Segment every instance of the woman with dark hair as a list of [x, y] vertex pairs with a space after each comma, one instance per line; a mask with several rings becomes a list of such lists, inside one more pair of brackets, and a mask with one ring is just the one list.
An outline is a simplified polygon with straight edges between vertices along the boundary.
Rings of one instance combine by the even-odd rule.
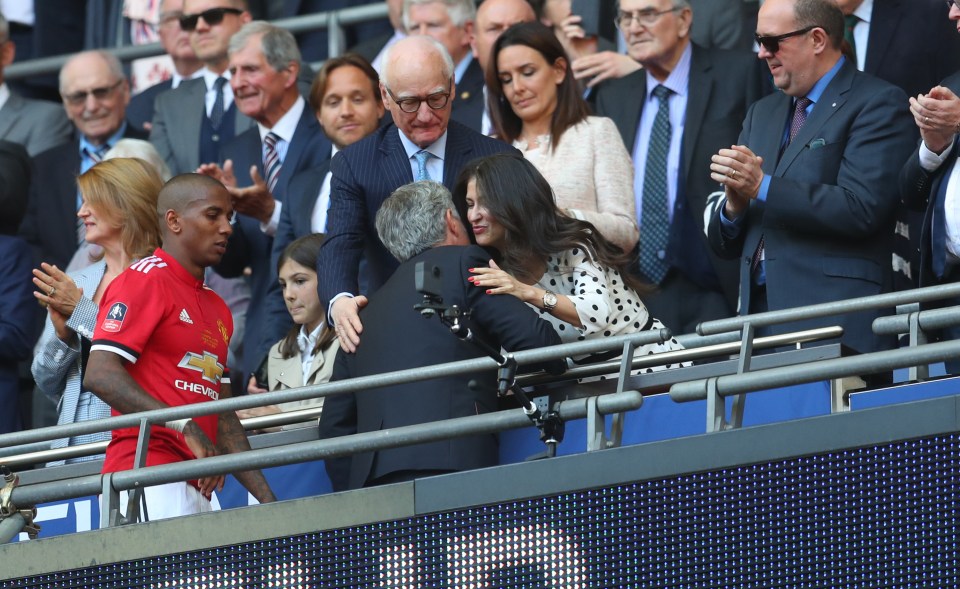
[[[331, 378], [335, 358], [340, 346], [334, 330], [327, 325], [325, 313], [318, 297], [316, 263], [324, 238], [323, 234], [311, 234], [295, 240], [286, 247], [278, 260], [278, 277], [287, 309], [295, 324], [286, 335], [270, 349], [262, 367], [248, 382], [248, 393], [261, 393], [324, 383]], [[317, 398], [237, 411], [239, 418], [246, 418], [321, 406], [324, 398]]]
[[[465, 218], [479, 245], [494, 248], [501, 254], [489, 268], [474, 268], [470, 281], [493, 295], [510, 294], [540, 310], [542, 317], [553, 325], [564, 342], [661, 329], [663, 325], [649, 314], [640, 297], [649, 289], [626, 270], [631, 258], [595, 230], [592, 224], [562, 214], [556, 207], [549, 184], [531, 163], [517, 156], [504, 154], [474, 160], [462, 171], [455, 188], [455, 202], [466, 202]], [[644, 346], [637, 350], [636, 356], [682, 348], [674, 339], [664, 343]]]
[[633, 184], [633, 165], [616, 126], [610, 119], [591, 116], [574, 79], [567, 56], [553, 32], [541, 23], [531, 22], [513, 25], [497, 39], [492, 50], [492, 67], [487, 71], [488, 107], [497, 136], [521, 150], [546, 178], [554, 190], [557, 205], [568, 216], [590, 222], [610, 241], [626, 252], [631, 251], [638, 241]]

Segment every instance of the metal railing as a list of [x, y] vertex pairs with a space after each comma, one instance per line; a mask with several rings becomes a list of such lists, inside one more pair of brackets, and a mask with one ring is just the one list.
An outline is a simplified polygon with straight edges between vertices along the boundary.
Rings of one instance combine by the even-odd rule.
[[[328, 33], [328, 50], [331, 57], [339, 55], [345, 51], [345, 42], [344, 27], [387, 17], [388, 11], [385, 4], [370, 4], [361, 6], [271, 21], [275, 25], [295, 33], [326, 29]], [[37, 75], [58, 73], [71, 54], [65, 54], [15, 63], [4, 69], [4, 78], [10, 80], [21, 79]], [[141, 45], [133, 45], [114, 48], [104, 48], [123, 62], [127, 62], [141, 58], [163, 55], [164, 51], [159, 42]]]

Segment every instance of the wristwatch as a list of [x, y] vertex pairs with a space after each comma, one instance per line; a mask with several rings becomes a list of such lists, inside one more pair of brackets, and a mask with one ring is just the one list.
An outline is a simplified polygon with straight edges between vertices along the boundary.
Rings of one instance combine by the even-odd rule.
[[549, 311], [555, 308], [557, 304], [558, 300], [557, 296], [553, 291], [546, 290], [542, 298], [543, 305], [544, 309]]

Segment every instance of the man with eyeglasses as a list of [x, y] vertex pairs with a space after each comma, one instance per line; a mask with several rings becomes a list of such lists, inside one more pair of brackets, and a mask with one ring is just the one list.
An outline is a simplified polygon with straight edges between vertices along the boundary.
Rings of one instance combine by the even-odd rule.
[[24, 145], [31, 157], [68, 140], [72, 131], [71, 126], [62, 109], [52, 102], [27, 99], [12, 91], [4, 81], [3, 70], [13, 63], [16, 51], [15, 43], [10, 36], [10, 25], [0, 12], [0, 139]]
[[697, 16], [687, 0], [620, 0], [616, 23], [626, 39], [628, 55], [643, 67], [626, 77], [601, 84], [595, 93], [596, 114], [611, 118], [617, 125], [625, 144], [632, 150], [637, 218], [641, 231], [641, 254], [652, 252], [638, 268], [645, 281], [659, 285], [659, 290], [644, 301], [653, 314], [678, 333], [692, 333], [699, 322], [735, 315], [738, 292], [738, 265], [713, 255], [705, 238], [703, 213], [708, 195], [717, 189], [709, 174], [709, 160], [719, 149], [734, 144], [749, 106], [764, 94], [759, 61], [749, 51], [707, 50], [691, 41], [690, 31]]
[[[711, 178], [724, 186], [724, 196], [710, 213], [709, 240], [719, 256], [740, 260], [741, 313], [748, 314], [886, 293], [892, 287], [891, 255], [894, 215], [898, 204], [897, 173], [913, 147], [906, 96], [898, 87], [858, 71], [853, 63], [842, 55], [844, 17], [833, 0], [766, 0], [759, 12], [756, 39], [760, 47], [759, 58], [766, 61], [779, 92], [752, 105], [736, 146], [719, 150], [711, 162]], [[842, 342], [857, 352], [871, 352], [893, 346], [894, 338], [874, 335], [870, 322], [885, 311], [876, 310], [777, 325], [764, 332], [779, 333], [829, 325], [843, 326]]]
[[396, 188], [414, 181], [428, 179], [441, 182], [451, 190], [461, 169], [470, 159], [496, 153], [516, 150], [503, 142], [489, 138], [450, 120], [452, 96], [456, 91], [453, 62], [443, 45], [427, 36], [412, 36], [395, 43], [385, 55], [380, 90], [384, 105], [391, 113], [393, 122], [339, 152], [331, 162], [331, 192], [327, 220], [327, 236], [318, 261], [319, 292], [321, 301], [328, 310], [327, 319], [335, 328], [343, 349], [352, 353], [359, 344], [362, 327], [358, 312], [366, 303], [366, 296], [360, 296], [359, 266], [362, 255], [366, 263], [365, 277], [366, 295], [376, 291], [399, 265], [377, 238], [373, 220], [381, 204]]
[[162, 0], [160, 6], [158, 34], [165, 53], [170, 56], [173, 63], [173, 72], [171, 78], [145, 89], [131, 98], [127, 111], [127, 119], [130, 124], [149, 131], [154, 114], [154, 105], [158, 95], [168, 90], [178, 88], [182, 82], [200, 76], [203, 63], [198, 59], [194, 50], [190, 43], [190, 33], [180, 27], [180, 18], [183, 14], [184, 0]]
[[150, 139], [174, 174], [193, 172], [203, 163], [219, 162], [221, 147], [253, 125], [253, 121], [236, 108], [230, 82], [228, 47], [231, 38], [246, 23], [252, 20], [245, 0], [184, 0], [180, 26], [183, 31], [189, 32], [191, 46], [204, 67], [199, 78], [186, 81], [174, 90], [159, 95], [156, 100]]
[[35, 171], [26, 215], [19, 232], [33, 247], [37, 264], [42, 261], [65, 269], [84, 238], [83, 226], [78, 224], [76, 213], [81, 205], [75, 178], [103, 159], [107, 151], [123, 138], [146, 139], [146, 133], [125, 123], [125, 111], [129, 98], [129, 86], [120, 63], [112, 54], [101, 51], [91, 51], [73, 55], [60, 70], [59, 83], [64, 109], [74, 128], [74, 139], [36, 155], [33, 164]]
[[238, 279], [248, 276], [251, 291], [243, 336], [242, 368], [245, 374], [252, 373], [277, 339], [267, 320], [267, 299], [272, 284], [276, 282], [276, 270], [270, 263], [273, 240], [291, 178], [298, 172], [320, 165], [328, 158], [331, 146], [314, 115], [300, 95], [297, 83], [301, 65], [301, 57], [292, 33], [262, 21], [253, 21], [245, 25], [231, 38], [228, 51], [231, 82], [236, 105], [240, 112], [256, 121], [256, 126], [244, 132], [225, 145], [221, 151], [223, 166], [203, 163], [198, 170], [223, 182], [230, 192], [237, 215], [226, 253], [215, 269], [222, 277]]

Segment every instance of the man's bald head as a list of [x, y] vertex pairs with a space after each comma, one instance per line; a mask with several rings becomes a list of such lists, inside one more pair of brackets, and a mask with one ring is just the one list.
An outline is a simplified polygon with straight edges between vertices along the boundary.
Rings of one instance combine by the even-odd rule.
[[228, 239], [232, 232], [231, 218], [233, 214], [231, 196], [222, 183], [209, 177], [193, 173], [176, 176], [164, 185], [158, 197], [158, 210], [163, 241], [162, 248], [199, 280], [203, 279], [205, 269], [219, 263], [226, 250]]
[[162, 228], [164, 224], [163, 220], [167, 211], [172, 210], [182, 214], [192, 201], [205, 199], [210, 192], [220, 190], [226, 192], [226, 188], [219, 181], [204, 175], [193, 173], [177, 175], [165, 184], [158, 195], [157, 211]]

